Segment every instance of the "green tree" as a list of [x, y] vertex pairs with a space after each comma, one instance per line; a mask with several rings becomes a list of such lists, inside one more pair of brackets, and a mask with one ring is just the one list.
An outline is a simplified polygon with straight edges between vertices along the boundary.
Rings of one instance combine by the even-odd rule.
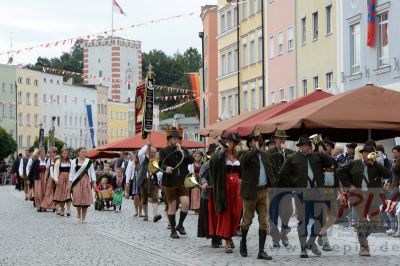
[[0, 127], [0, 160], [4, 160], [6, 158], [10, 155], [14, 153], [17, 149], [17, 144], [15, 140], [13, 138], [4, 128]]
[[[37, 62], [33, 65], [28, 65], [28, 68], [38, 71], [43, 71], [43, 67], [47, 67], [66, 70], [66, 71], [70, 71], [79, 73], [83, 73], [83, 49], [81, 40], [77, 40], [74, 45], [69, 52], [64, 52], [59, 58], [55, 57], [50, 59], [43, 57], [38, 57]], [[83, 84], [83, 78], [78, 76], [74, 78], [74, 84]], [[64, 75], [64, 82], [71, 77], [65, 76]]]
[[[60, 152], [63, 147], [64, 147], [65, 143], [63, 141], [56, 138], [55, 139], [55, 148], [56, 146], [59, 152]], [[39, 148], [39, 139], [37, 138], [34, 142], [32, 147], [29, 149], [32, 150], [36, 148]], [[49, 138], [48, 137], [44, 137], [44, 146], [47, 153], [48, 142]]]

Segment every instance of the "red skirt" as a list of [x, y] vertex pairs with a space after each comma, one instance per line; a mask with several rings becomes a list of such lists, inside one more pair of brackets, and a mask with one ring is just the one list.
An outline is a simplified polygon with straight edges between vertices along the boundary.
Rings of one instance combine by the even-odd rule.
[[226, 177], [226, 211], [217, 213], [216, 215], [215, 210], [214, 196], [212, 192], [208, 203], [209, 211], [209, 233], [211, 236], [215, 235], [224, 239], [228, 239], [236, 235], [239, 223], [241, 218], [242, 208], [242, 198], [240, 197], [240, 193], [239, 174], [230, 175]]
[[34, 183], [34, 199], [36, 208], [40, 208], [46, 188], [45, 176], [45, 172], [40, 172], [39, 175], [39, 180], [35, 180]]
[[93, 204], [93, 198], [92, 194], [91, 181], [88, 175], [86, 173], [72, 189], [73, 203], [75, 207], [88, 207]]
[[50, 177], [48, 178], [46, 183], [44, 196], [41, 203], [41, 207], [44, 209], [52, 209], [54, 208], [53, 197], [54, 191], [54, 187], [55, 185], [53, 180]]
[[63, 202], [70, 201], [71, 199], [70, 191], [69, 186], [69, 173], [67, 172], [60, 172], [58, 179], [59, 179], [58, 183], [56, 186], [56, 188], [54, 196], [54, 201], [59, 202]]

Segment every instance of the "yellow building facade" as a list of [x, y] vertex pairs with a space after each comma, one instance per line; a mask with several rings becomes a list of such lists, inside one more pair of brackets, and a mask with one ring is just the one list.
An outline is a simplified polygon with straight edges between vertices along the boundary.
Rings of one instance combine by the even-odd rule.
[[218, 33], [217, 37], [218, 43], [218, 89], [219, 119], [224, 120], [241, 113], [251, 111], [263, 106], [265, 97], [264, 92], [263, 71], [263, 52], [262, 7], [262, 0], [254, 0], [242, 1], [238, 4], [231, 4], [227, 1], [218, 0]]
[[340, 80], [340, 74], [338, 70], [338, 46], [337, 7], [337, 1], [329, 1], [310, 0], [306, 1], [296, 1], [296, 21], [296, 28], [297, 66], [296, 71], [297, 95], [300, 97], [312, 92], [317, 88], [333, 92]]
[[40, 79], [40, 72], [36, 72], [28, 69], [17, 68], [16, 73], [17, 97], [17, 118], [18, 130], [17, 134], [18, 152], [22, 152], [26, 149], [28, 149], [32, 146], [34, 142], [39, 136], [39, 132], [42, 116], [39, 105]]
[[115, 102], [108, 100], [108, 122], [107, 120], [108, 127], [108, 144], [118, 140], [128, 137], [128, 114], [129, 108], [128, 104], [124, 103]]
[[240, 23], [239, 32], [239, 45], [240, 81], [241, 87], [240, 92], [240, 109], [241, 113], [251, 111], [259, 108], [263, 106], [265, 97], [264, 93], [263, 70], [263, 34], [262, 23], [263, 19], [261, 10], [262, 10], [262, 0], [248, 0], [239, 3], [239, 19]]

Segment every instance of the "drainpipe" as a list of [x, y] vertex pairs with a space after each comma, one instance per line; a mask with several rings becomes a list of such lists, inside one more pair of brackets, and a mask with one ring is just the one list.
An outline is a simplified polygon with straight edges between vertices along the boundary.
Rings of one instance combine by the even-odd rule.
[[261, 1], [261, 11], [262, 29], [262, 70], [263, 88], [263, 92], [262, 97], [263, 97], [262, 101], [262, 105], [263, 107], [266, 106], [265, 99], [266, 84], [265, 77], [265, 50], [264, 27], [265, 29], [264, 20], [264, 1]]
[[238, 114], [239, 116], [241, 112], [240, 107], [241, 104], [240, 97], [241, 92], [240, 87], [240, 27], [239, 8], [239, 1], [237, 1], [237, 46], [238, 54], [237, 52], [238, 57], [237, 64], [237, 72], [238, 70], [237, 77], [238, 95]]

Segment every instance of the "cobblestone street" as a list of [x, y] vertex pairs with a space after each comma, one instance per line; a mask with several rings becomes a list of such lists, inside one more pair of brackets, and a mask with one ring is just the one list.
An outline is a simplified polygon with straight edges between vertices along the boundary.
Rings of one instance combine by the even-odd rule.
[[[70, 218], [57, 216], [52, 213], [37, 213], [30, 202], [24, 201], [24, 196], [22, 192], [15, 191], [12, 186], [1, 186], [0, 191], [0, 265], [262, 265], [266, 263], [256, 259], [258, 246], [257, 223], [251, 228], [248, 239], [249, 257], [243, 259], [238, 252], [239, 238], [233, 238], [236, 248], [233, 254], [225, 254], [224, 248], [212, 249], [208, 240], [196, 238], [197, 222], [198, 216], [190, 212], [185, 225], [188, 235], [177, 240], [170, 239], [165, 217], [157, 223], [152, 223], [152, 216], [149, 222], [143, 222], [141, 218], [134, 218], [132, 210], [134, 204], [129, 200], [124, 200], [122, 213], [115, 213], [111, 211], [97, 212], [93, 207], [88, 211], [88, 224], [79, 224], [75, 222], [75, 209]], [[310, 255], [310, 259], [300, 259], [297, 235], [294, 229], [290, 234], [290, 248], [271, 249], [271, 237], [267, 238], [268, 252], [274, 258], [270, 265], [364, 265], [372, 263], [379, 265], [399, 265], [400, 239], [387, 237], [383, 234], [375, 234], [369, 238], [372, 257], [368, 258], [362, 258], [358, 256], [358, 244], [353, 229], [335, 226], [330, 237], [331, 244], [335, 250], [329, 253], [325, 252], [320, 258]], [[295, 226], [294, 218], [291, 225]]]

